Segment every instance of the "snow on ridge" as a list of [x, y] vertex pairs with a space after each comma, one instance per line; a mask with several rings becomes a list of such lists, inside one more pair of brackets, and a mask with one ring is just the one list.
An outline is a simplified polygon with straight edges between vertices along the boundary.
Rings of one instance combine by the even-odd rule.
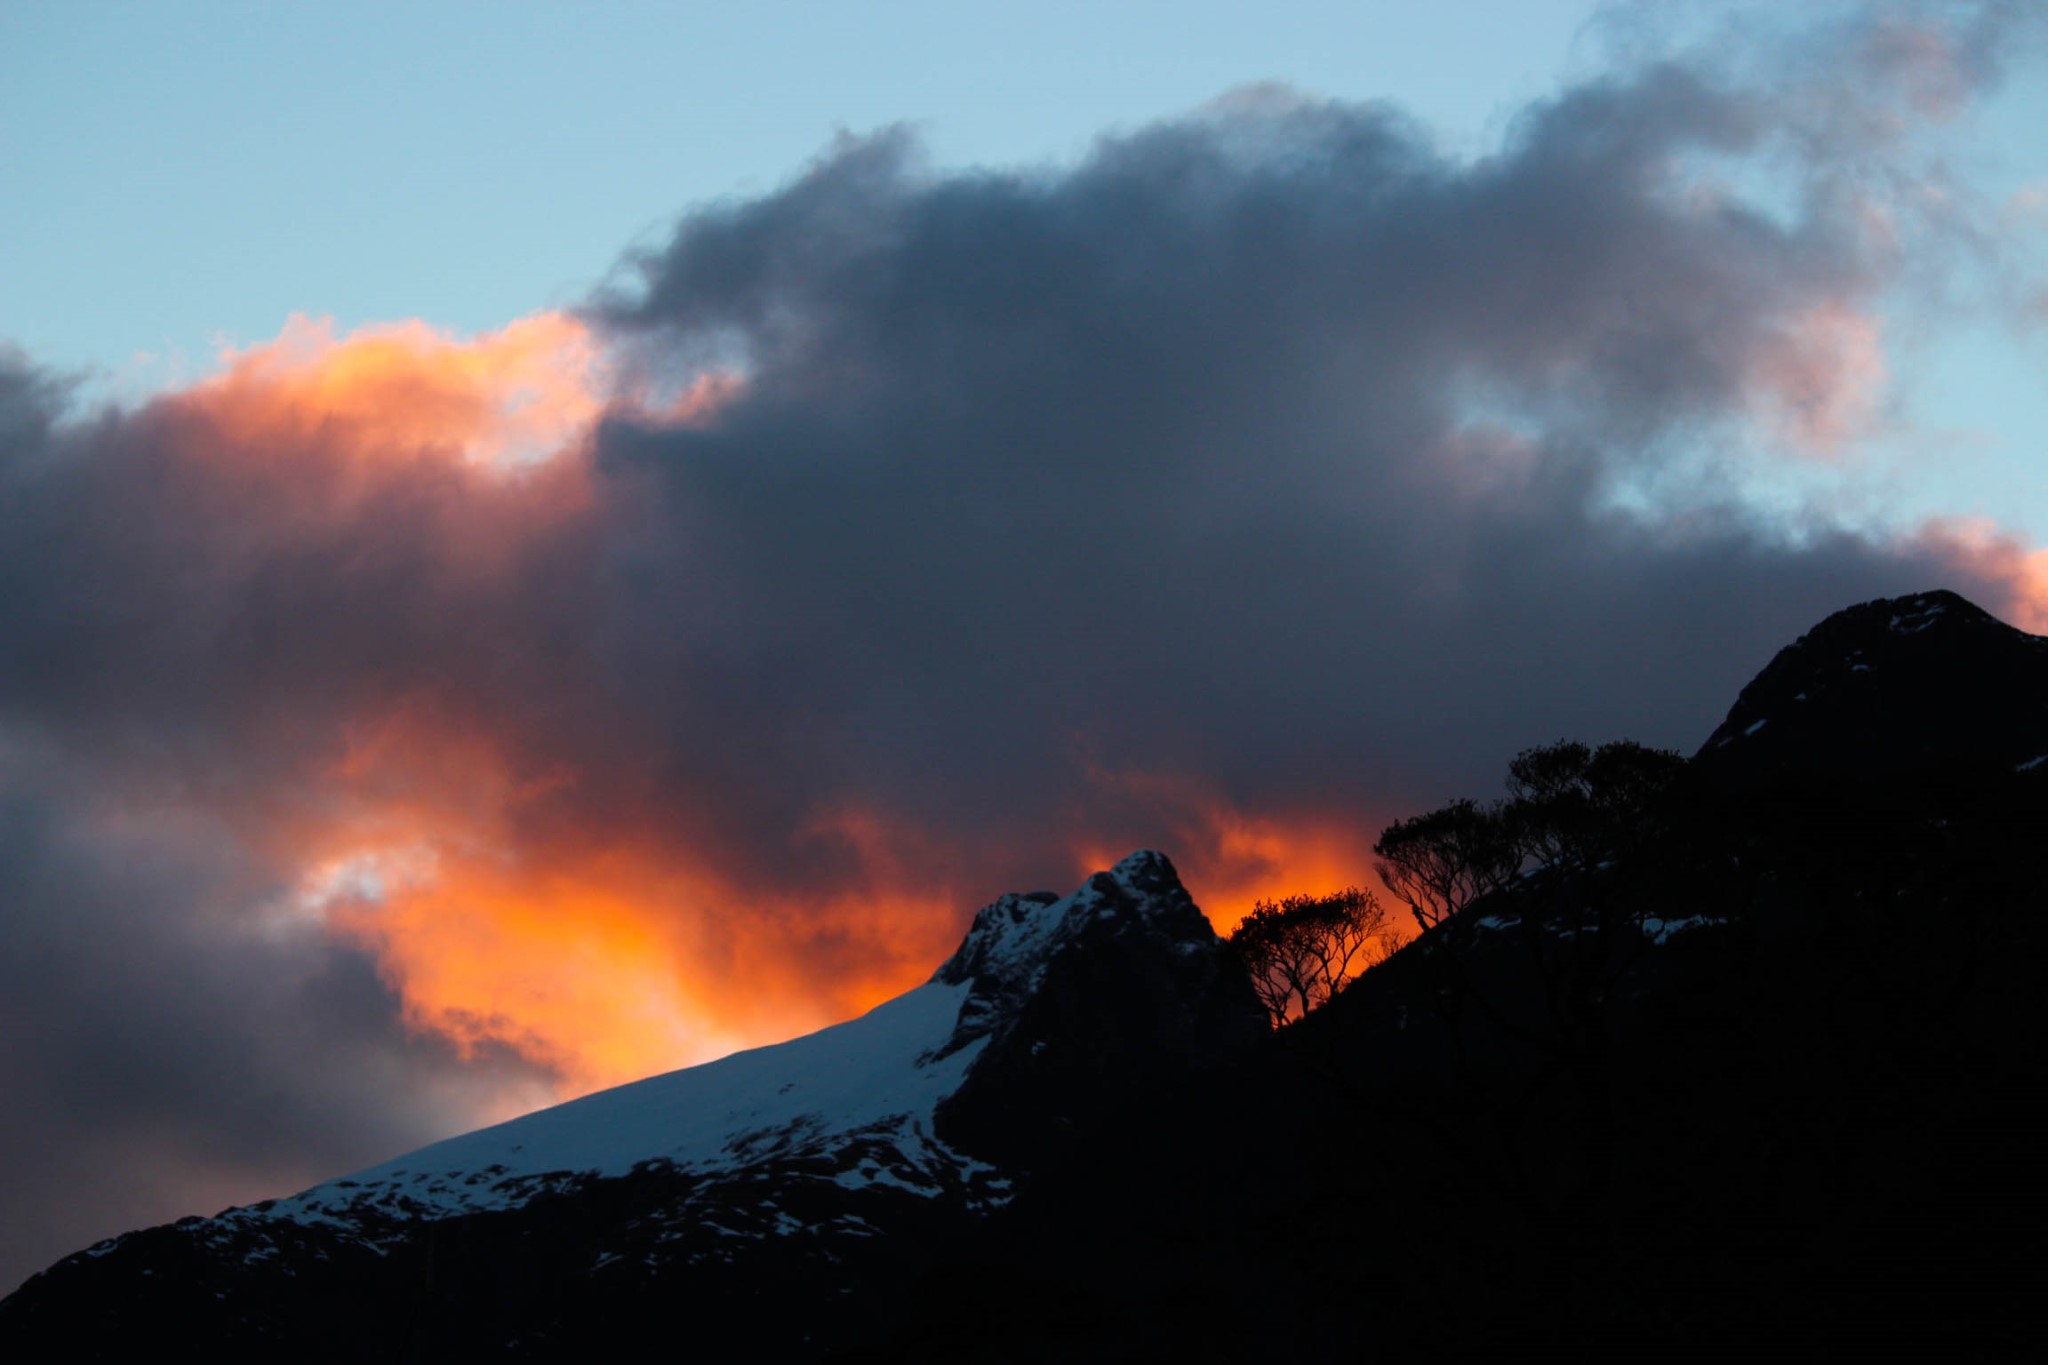
[[935, 971], [930, 982], [965, 985], [980, 977], [1014, 978], [1045, 957], [1064, 926], [1074, 898], [1059, 898], [1048, 892], [1006, 894], [977, 913], [958, 951]]
[[1699, 913], [1675, 918], [1652, 916], [1642, 921], [1640, 926], [1642, 934], [1651, 941], [1660, 945], [1668, 942], [1675, 936], [1699, 929], [1724, 926], [1730, 922], [1726, 917]]
[[948, 1168], [974, 1166], [929, 1136], [937, 1103], [955, 1090], [984, 1045], [979, 1041], [941, 1057], [935, 1055], [953, 1030], [968, 987], [932, 982], [886, 1002], [861, 1017], [803, 1037], [606, 1090], [432, 1145], [287, 1198], [234, 1213], [307, 1222], [351, 1223], [365, 1204], [405, 1216], [435, 1216], [520, 1205], [545, 1188], [586, 1176], [619, 1176], [648, 1161], [667, 1161], [696, 1174], [734, 1170], [769, 1156], [801, 1155], [847, 1135], [901, 1136], [910, 1155]]
[[[1674, 937], [1700, 929], [1722, 927], [1731, 922], [1725, 917], [1702, 913], [1674, 918], [1654, 913], [1633, 922], [1633, 927], [1643, 938], [1660, 945], [1667, 943]], [[1471, 920], [1471, 928], [1480, 932], [1493, 933], [1524, 927], [1525, 921], [1521, 916], [1495, 913]], [[1546, 923], [1541, 928], [1554, 937], [1568, 939], [1577, 937], [1582, 933], [1597, 933], [1601, 929], [1597, 923], [1589, 923], [1581, 929]]]
[[1888, 627], [1895, 634], [1917, 634], [1936, 624], [1936, 618], [1944, 614], [1946, 607], [1938, 602], [1930, 603], [1926, 597], [1918, 597], [1903, 605], [1914, 609], [1890, 616]]
[[1091, 875], [1075, 892], [1063, 898], [1046, 891], [1005, 895], [978, 912], [959, 950], [933, 974], [932, 982], [961, 983], [983, 977], [984, 985], [1010, 991], [1032, 988], [1061, 941], [1089, 920], [1116, 916], [1133, 907], [1148, 920], [1172, 900], [1160, 892], [1180, 886], [1168, 858], [1153, 850], [1138, 850], [1119, 861], [1113, 868]]

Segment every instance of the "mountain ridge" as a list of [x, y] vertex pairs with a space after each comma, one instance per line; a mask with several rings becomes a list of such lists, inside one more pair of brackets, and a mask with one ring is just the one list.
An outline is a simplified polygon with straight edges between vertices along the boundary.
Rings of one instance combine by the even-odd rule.
[[[1233, 1009], [1221, 943], [1163, 854], [1141, 849], [1063, 898], [1044, 892], [1005, 896], [978, 912], [956, 951], [926, 982], [856, 1018], [814, 1033], [582, 1097], [430, 1145], [287, 1196], [106, 1240], [53, 1265], [7, 1300], [0, 1317], [48, 1316], [76, 1285], [157, 1280], [142, 1297], [160, 1313], [166, 1285], [181, 1282], [206, 1311], [202, 1333], [247, 1344], [271, 1339], [267, 1309], [238, 1320], [231, 1305], [258, 1302], [315, 1268], [348, 1263], [337, 1283], [384, 1283], [384, 1263], [431, 1256], [445, 1229], [553, 1224], [562, 1205], [620, 1204], [594, 1252], [577, 1258], [577, 1273], [620, 1281], [675, 1273], [684, 1266], [774, 1263], [782, 1274], [819, 1274], [892, 1228], [958, 1224], [1004, 1205], [1053, 1144], [1070, 1143], [1144, 1071], [1167, 1075], [1236, 1026], [1246, 1039], [1264, 1027], [1248, 988]], [[1125, 1031], [1116, 1050], [1091, 1037], [1077, 1050], [1073, 1022], [1115, 1014], [1079, 960], [1113, 958], [1172, 993], [1189, 981], [1210, 993], [1181, 1009], [1141, 1009], [1156, 1026]], [[1005, 1093], [1031, 1096], [1021, 1120]], [[1106, 1065], [1117, 1094], [1092, 1084]], [[1061, 999], [1034, 1009], [1048, 988]]]
[[576, 1360], [605, 1351], [691, 1348], [768, 1359], [1398, 1359], [1477, 1355], [1898, 1351], [2031, 1359], [2033, 1264], [2012, 1254], [2048, 1217], [2038, 1155], [2048, 1137], [2048, 1032], [2034, 1003], [2048, 987], [2048, 888], [2035, 865], [2048, 814], [2048, 645], [1943, 592], [1864, 602], [1820, 621], [1760, 671], [1616, 858], [1517, 881], [1449, 918], [1300, 1022], [1276, 1033], [1162, 854], [1135, 854], [1068, 895], [1007, 895], [978, 912], [955, 953], [913, 992], [887, 1072], [930, 1082], [908, 1108], [865, 1086], [894, 1122], [718, 1128], [786, 1145], [721, 1169], [660, 1159], [535, 1187], [521, 1203], [377, 1225], [374, 1248], [333, 1222], [268, 1219], [276, 1238], [207, 1243], [208, 1219], [141, 1231], [63, 1261], [0, 1305], [0, 1344], [64, 1331], [70, 1358], [124, 1358], [172, 1335], [236, 1358], [354, 1359], [389, 1349]]

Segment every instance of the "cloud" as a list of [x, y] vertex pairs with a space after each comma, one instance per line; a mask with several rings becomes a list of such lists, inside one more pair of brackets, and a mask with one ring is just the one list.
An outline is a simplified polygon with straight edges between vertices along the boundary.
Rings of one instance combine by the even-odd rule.
[[66, 415], [63, 393], [18, 356], [0, 362], [0, 857], [25, 871], [0, 886], [15, 1168], [67, 1190], [90, 1160], [124, 1171], [139, 1219], [334, 1171], [549, 1088], [564, 1094], [831, 1021], [911, 984], [947, 951], [972, 907], [1001, 890], [1058, 885], [1135, 845], [1167, 846], [1220, 921], [1265, 897], [1363, 878], [1372, 835], [1392, 816], [1491, 784], [1516, 749], [1570, 735], [1692, 747], [1777, 646], [1845, 602], [1944, 583], [2014, 612], [2040, 612], [2038, 554], [1971, 523], [1932, 524], [1892, 538], [1760, 511], [1727, 450], [1851, 458], [1894, 381], [1880, 301], [1952, 225], [1910, 204], [1918, 142], [1899, 131], [1988, 77], [1970, 29], [1936, 49], [1863, 26], [1795, 89], [1723, 63], [1661, 58], [1595, 77], [1527, 111], [1495, 155], [1452, 161], [1400, 115], [1266, 88], [1102, 143], [1075, 165], [1022, 172], [935, 172], [901, 130], [841, 140], [777, 192], [692, 213], [587, 306], [465, 340], [412, 322], [343, 335], [303, 319], [199, 383], [132, 408]]
[[550, 455], [589, 427], [605, 398], [600, 356], [585, 328], [568, 314], [541, 312], [471, 340], [459, 340], [418, 321], [364, 329], [337, 339], [331, 321], [294, 316], [276, 341], [223, 354], [224, 372], [194, 387], [189, 399], [237, 441], [266, 440], [302, 444], [314, 439], [346, 445], [367, 459], [412, 456], [424, 451], [454, 452], [469, 460], [511, 464]]
[[0, 1117], [0, 1157], [11, 1177], [0, 1190], [0, 1286], [7, 1287], [65, 1253], [133, 1226], [265, 1197], [495, 1113], [503, 1116], [549, 1095], [551, 1078], [499, 1047], [460, 1060], [448, 1045], [400, 1026], [394, 997], [370, 958], [316, 933], [252, 932], [242, 916], [275, 894], [262, 860], [249, 857], [237, 832], [168, 794], [113, 793], [16, 733], [0, 740], [0, 1080], [11, 1100]]
[[1777, 344], [1758, 349], [1752, 379], [1766, 410], [1770, 430], [1787, 449], [1822, 456], [1840, 452], [1877, 429], [1877, 412], [1887, 377], [1879, 319], [1840, 303], [1823, 303], [1788, 323]]
[[[631, 346], [665, 355], [741, 357], [748, 389], [708, 428], [615, 422], [599, 442], [609, 481], [711, 534], [639, 546], [650, 583], [718, 582], [728, 596], [702, 651], [788, 690], [835, 741], [797, 781], [883, 793], [922, 822], [967, 823], [986, 776], [1077, 803], [1067, 742], [1105, 746], [1118, 766], [1200, 771], [1252, 803], [1305, 790], [1419, 794], [1478, 774], [1558, 726], [1614, 726], [1681, 743], [1774, 644], [1847, 598], [1950, 573], [1945, 555], [1838, 534], [1804, 541], [1740, 509], [1734, 488], [1693, 489], [1688, 505], [1623, 515], [1611, 495], [1712, 439], [1785, 434], [1796, 451], [1837, 450], [1867, 429], [1886, 375], [1881, 334], [1865, 307], [1891, 277], [1897, 255], [1865, 232], [1862, 202], [1823, 192], [1845, 161], [1873, 151], [1860, 123], [1790, 123], [1789, 102], [1670, 63], [1587, 84], [1529, 112], [1501, 154], [1472, 164], [1446, 161], [1397, 116], [1306, 100], [1235, 101], [1103, 145], [1071, 172], [960, 176], [925, 171], [901, 132], [842, 144], [780, 194], [688, 219], [597, 314]], [[1689, 193], [1688, 157], [1795, 159], [1797, 213]]]

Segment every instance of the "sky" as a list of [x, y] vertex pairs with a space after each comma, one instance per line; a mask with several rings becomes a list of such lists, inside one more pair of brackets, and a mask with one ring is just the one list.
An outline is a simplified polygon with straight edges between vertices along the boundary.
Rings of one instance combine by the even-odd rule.
[[2040, 11], [2000, 4], [529, 5], [50, 5], [0, 3], [0, 939], [0, 1288], [102, 1235], [280, 1193], [541, 1104], [836, 1022], [921, 981], [997, 893], [1071, 886], [1136, 846], [1164, 848], [1221, 928], [1259, 899], [1368, 881], [1378, 829], [1451, 796], [1491, 794], [1516, 750], [1567, 736], [1696, 748], [1771, 652], [1837, 607], [1947, 585], [2028, 629], [2048, 629], [2047, 386], [2048, 102]]

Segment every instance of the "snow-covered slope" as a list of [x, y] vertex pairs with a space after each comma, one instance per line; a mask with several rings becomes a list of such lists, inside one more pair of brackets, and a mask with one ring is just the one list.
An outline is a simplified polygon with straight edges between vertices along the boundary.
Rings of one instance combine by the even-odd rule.
[[437, 1143], [280, 1200], [228, 1211], [215, 1220], [224, 1231], [272, 1220], [339, 1226], [387, 1238], [410, 1222], [515, 1208], [537, 1197], [658, 1163], [688, 1177], [721, 1177], [772, 1164], [799, 1163], [848, 1190], [875, 1183], [927, 1194], [973, 1186], [982, 1200], [999, 1199], [1009, 1184], [991, 1165], [956, 1150], [939, 1137], [938, 1110], [977, 1065], [992, 1037], [1013, 1026], [1051, 965], [1093, 927], [1159, 940], [1161, 952], [1212, 952], [1217, 940], [1161, 854], [1141, 850], [1064, 898], [1045, 892], [1004, 896], [978, 913], [958, 952], [924, 984], [852, 1020], [803, 1037], [611, 1089]]
[[[601, 1092], [447, 1140], [259, 1208], [268, 1217], [343, 1219], [367, 1203], [419, 1217], [507, 1207], [559, 1182], [551, 1176], [622, 1176], [645, 1161], [661, 1160], [698, 1174], [728, 1171], [760, 1160], [811, 1154], [850, 1134], [892, 1137], [926, 1163], [955, 1168], [964, 1163], [930, 1137], [936, 1102], [956, 1089], [986, 1039], [941, 1058], [935, 1055], [951, 1037], [970, 987], [931, 982], [852, 1020], [813, 1034]], [[884, 1168], [870, 1165], [846, 1180], [895, 1179]]]

